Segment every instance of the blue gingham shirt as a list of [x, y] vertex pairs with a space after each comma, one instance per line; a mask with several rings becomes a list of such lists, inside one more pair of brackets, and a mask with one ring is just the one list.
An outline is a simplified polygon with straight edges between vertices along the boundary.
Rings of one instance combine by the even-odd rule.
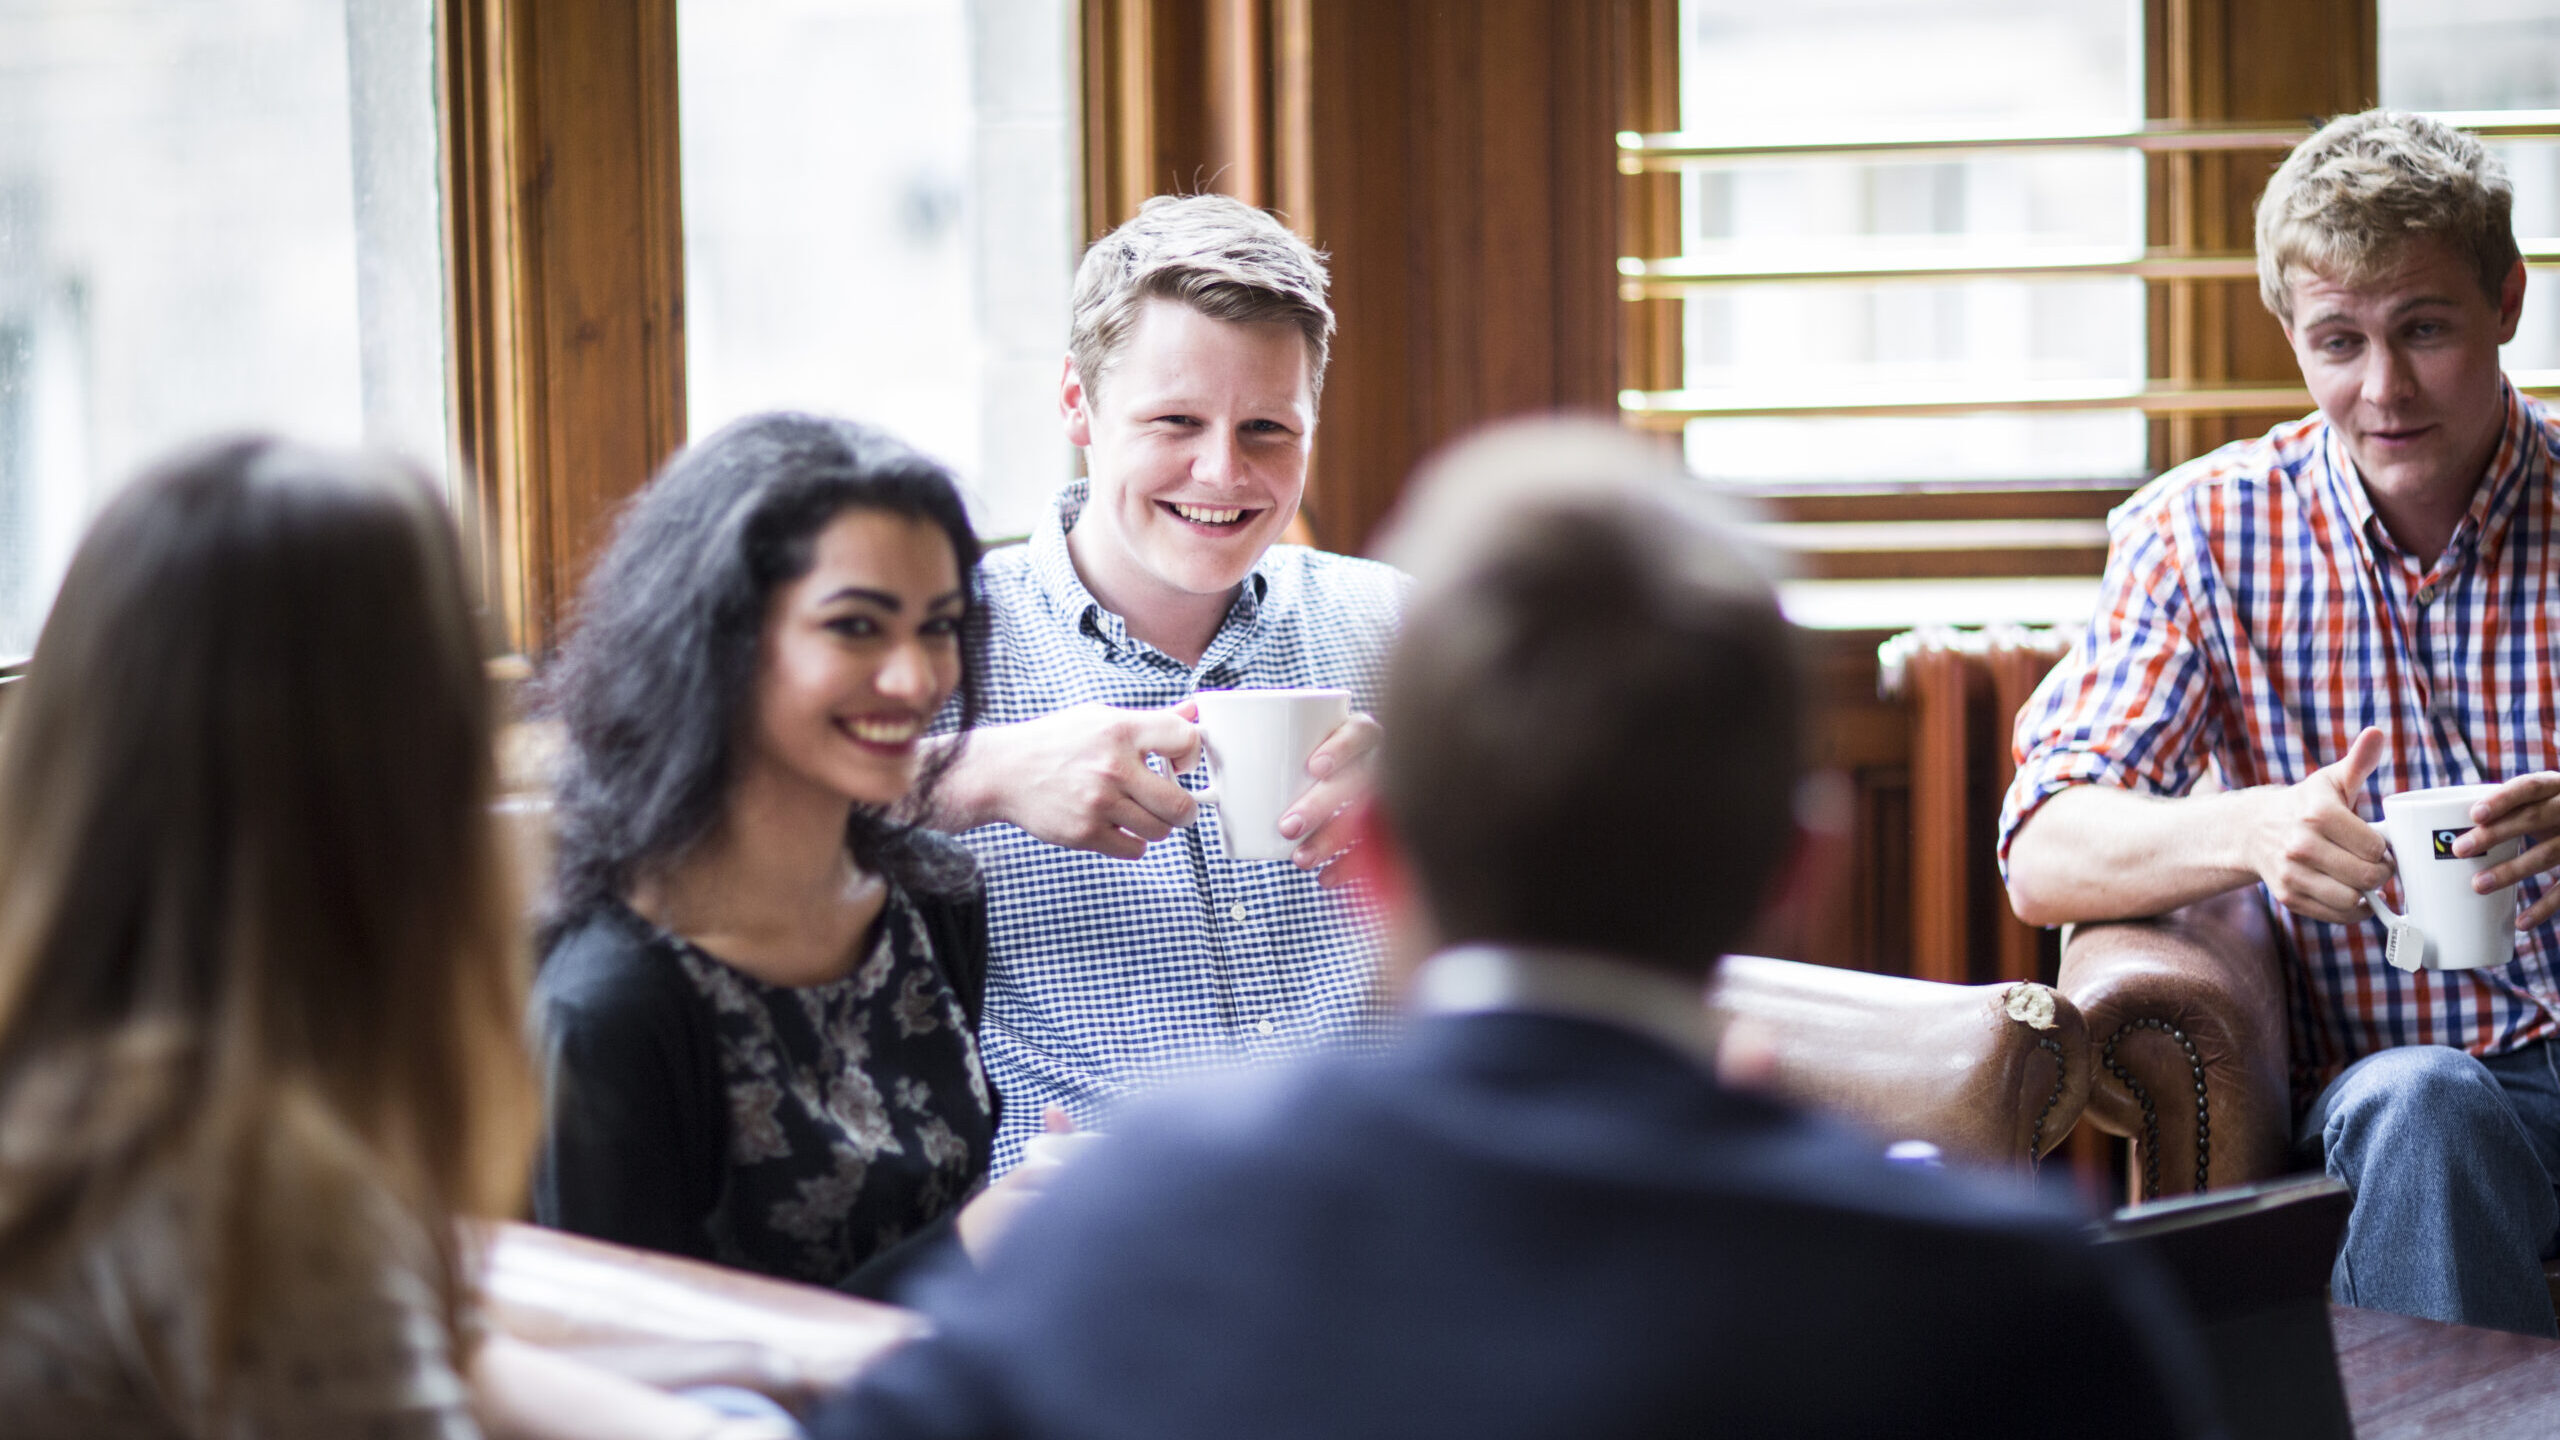
[[[1189, 1069], [1281, 1059], [1335, 1043], [1377, 1041], [1388, 1017], [1374, 980], [1384, 932], [1376, 906], [1351, 890], [1320, 891], [1314, 874], [1284, 862], [1237, 861], [1227, 854], [1218, 806], [1203, 806], [1197, 823], [1153, 844], [1134, 862], [1050, 845], [1007, 823], [984, 825], [961, 835], [981, 864], [989, 900], [991, 963], [980, 1038], [986, 1067], [1005, 1100], [994, 1162], [998, 1174], [1016, 1163], [1048, 1104], [1063, 1104], [1082, 1125], [1101, 1125], [1117, 1099]], [[1349, 690], [1355, 710], [1374, 712], [1409, 581], [1386, 565], [1287, 545], [1272, 546], [1244, 583], [1200, 662], [1189, 666], [1138, 640], [1084, 588], [1065, 543], [1088, 494], [1081, 478], [1064, 489], [1027, 543], [990, 554], [980, 576], [991, 625], [982, 724], [1015, 724], [1089, 701], [1138, 710], [1173, 707], [1199, 689], [1325, 687]], [[1196, 790], [1206, 779], [1196, 768], [1181, 781]]]
[[[2091, 782], [2159, 796], [2187, 794], [2210, 766], [2231, 788], [2295, 783], [2342, 756], [2363, 727], [2381, 726], [2390, 744], [2355, 808], [2376, 821], [2381, 796], [2410, 788], [2498, 782], [2560, 765], [2560, 418], [2509, 387], [2502, 437], [2451, 540], [2431, 565], [2400, 547], [2380, 521], [2344, 443], [2317, 413], [2171, 470], [2128, 499], [2110, 518], [2110, 552], [2094, 624], [2019, 713], [2015, 737], [2019, 766], [2000, 822], [2001, 865], [2025, 820], [2056, 792]], [[2277, 908], [2287, 947], [2294, 1093], [2306, 1099], [2351, 1061], [2387, 1047], [2440, 1043], [2491, 1056], [2560, 1034], [2560, 928], [2548, 921], [2518, 935], [2514, 963], [2466, 971], [2404, 973], [2386, 965], [2381, 921], [2334, 925]], [[2529, 905], [2552, 881], [2547, 874], [2522, 881], [2520, 903]]]

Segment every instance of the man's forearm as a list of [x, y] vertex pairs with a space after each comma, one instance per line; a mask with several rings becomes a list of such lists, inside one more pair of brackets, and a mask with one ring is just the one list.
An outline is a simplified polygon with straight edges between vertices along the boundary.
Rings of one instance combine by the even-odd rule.
[[2097, 784], [2082, 784], [2053, 795], [2031, 816], [2011, 844], [2008, 888], [2014, 910], [2030, 924], [2051, 925], [2157, 915], [2260, 879], [2251, 857], [2268, 791], [2244, 790], [2178, 798], [2148, 796]]
[[[921, 820], [924, 826], [947, 834], [957, 834], [998, 819], [994, 798], [987, 789], [988, 776], [983, 766], [976, 765], [973, 747], [964, 747], [937, 782]], [[925, 762], [929, 766], [938, 763], [957, 741], [957, 736], [938, 736], [923, 741]]]

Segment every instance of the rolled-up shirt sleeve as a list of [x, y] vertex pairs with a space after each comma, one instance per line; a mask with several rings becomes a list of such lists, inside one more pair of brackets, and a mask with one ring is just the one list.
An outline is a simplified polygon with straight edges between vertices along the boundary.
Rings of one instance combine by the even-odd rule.
[[2018, 767], [1999, 817], [1998, 858], [2004, 881], [2008, 875], [2013, 841], [2029, 817], [2051, 796], [2074, 785], [2099, 784], [2141, 793], [2173, 796], [2188, 792], [2203, 773], [2219, 728], [2209, 644], [2201, 632], [2199, 608], [2186, 578], [2171, 518], [2158, 509], [2129, 506], [2113, 519], [2110, 552], [2093, 621], [2072, 651], [2047, 676], [2017, 715], [2012, 744]]

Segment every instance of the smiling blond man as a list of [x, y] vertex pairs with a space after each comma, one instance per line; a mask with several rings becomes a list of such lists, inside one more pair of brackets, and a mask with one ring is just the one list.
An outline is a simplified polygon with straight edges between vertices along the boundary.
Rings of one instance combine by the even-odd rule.
[[[993, 954], [981, 1044], [1005, 1103], [995, 1165], [1010, 1167], [1052, 1104], [1092, 1125], [1121, 1097], [1185, 1069], [1278, 1059], [1376, 1032], [1384, 1016], [1372, 984], [1381, 941], [1376, 910], [1325, 870], [1349, 842], [1343, 809], [1366, 789], [1377, 695], [1406, 585], [1388, 566], [1277, 543], [1300, 506], [1333, 324], [1322, 258], [1267, 214], [1225, 196], [1159, 197], [1088, 250], [1077, 275], [1059, 402], [1066, 437], [1085, 452], [1087, 476], [1065, 487], [1026, 544], [993, 553], [981, 571], [991, 638], [983, 715], [943, 786], [941, 824], [962, 833], [986, 873]], [[1281, 823], [1299, 844], [1292, 863], [1239, 861], [1229, 854], [1217, 809], [1196, 806], [1197, 718], [1185, 703], [1201, 688], [1345, 688], [1356, 712], [1312, 757], [1306, 790]]]
[[[2550, 1336], [2555, 1322], [2539, 1264], [2560, 1238], [2560, 938], [2553, 926], [2560, 858], [2560, 544], [2554, 419], [2502, 377], [2497, 351], [2517, 329], [2525, 288], [2504, 168], [2475, 140], [2425, 117], [2379, 110], [2331, 122], [2284, 161], [2259, 203], [2258, 252], [2263, 298], [2282, 323], [2319, 411], [2164, 474], [2115, 511], [2099, 609], [2089, 633], [2020, 714], [2018, 771], [2002, 821], [2002, 858], [2017, 913], [2042, 924], [2153, 914], [2243, 885], [2261, 885], [2284, 923], [2299, 1157], [2355, 1187], [2355, 1206], [2333, 1281], [2341, 1302]], [[2454, 848], [2465, 857], [2520, 833], [2533, 843], [2481, 883], [2522, 883], [2514, 960], [2474, 971], [2404, 973], [2384, 963], [2384, 932], [2361, 898], [2392, 873], [2377, 818], [2382, 795], [2419, 787], [2497, 783]], [[2194, 793], [2209, 771], [2223, 789]]]

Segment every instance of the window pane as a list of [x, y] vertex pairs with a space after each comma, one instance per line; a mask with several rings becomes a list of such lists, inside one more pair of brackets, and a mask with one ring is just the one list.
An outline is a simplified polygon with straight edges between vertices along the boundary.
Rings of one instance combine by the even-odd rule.
[[[1721, 134], [1856, 135], [1915, 124], [1943, 127], [2132, 124], [2141, 117], [2141, 12], [2127, 0], [1806, 0], [1780, 7], [1749, 0], [1683, 0], [1682, 127]], [[2134, 379], [2144, 372], [2144, 301], [2138, 280], [1751, 287], [1686, 301], [1686, 383], [1695, 388], [1789, 389], [1827, 395], [1880, 388], [1996, 387], [2034, 381]], [[1690, 256], [1783, 257], [1799, 265], [1854, 252], [1940, 253], [2055, 246], [2137, 248], [2143, 239], [2142, 165], [2133, 154], [2083, 154], [1896, 164], [1767, 164], [1691, 173], [1684, 180], [1684, 252]], [[1757, 480], [1993, 479], [2134, 476], [2145, 465], [2146, 429], [2139, 415], [2097, 412], [1917, 419], [1703, 421], [1689, 427], [1691, 461], [1704, 475]]]
[[969, 484], [976, 523], [990, 536], [1026, 532], [1038, 505], [1067, 475], [1071, 456], [1054, 413], [1074, 244], [1069, 182], [1069, 15], [1066, 0], [681, 0], [679, 18], [690, 429], [698, 437], [743, 414], [789, 406], [873, 420], [952, 464]]
[[[2422, 110], [2560, 109], [2560, 0], [2379, 0], [2381, 100], [2387, 105]], [[2508, 167], [2515, 189], [2514, 223], [2519, 239], [2560, 238], [2560, 143], [2510, 142], [2492, 145]], [[2516, 337], [2501, 354], [2510, 369], [2560, 367], [2560, 272], [2544, 270], [2530, 276], [2525, 312]]]
[[433, 0], [269, 0], [256, 6], [185, 0], [0, 0], [0, 655], [26, 653], [80, 531], [113, 486], [158, 452], [211, 431], [261, 427], [327, 443], [386, 442], [441, 470], [445, 450], [442, 311], [433, 88]]

